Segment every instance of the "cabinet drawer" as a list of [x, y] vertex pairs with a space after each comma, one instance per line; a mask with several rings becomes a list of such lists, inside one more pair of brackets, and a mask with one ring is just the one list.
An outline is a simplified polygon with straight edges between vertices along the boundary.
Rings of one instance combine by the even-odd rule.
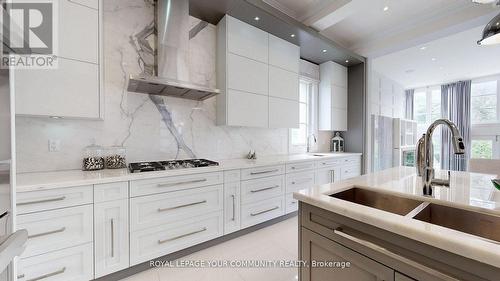
[[139, 197], [130, 199], [130, 225], [131, 231], [133, 231], [181, 220], [219, 210], [223, 210], [223, 185], [217, 185], [206, 187], [193, 189], [174, 192], [164, 194]]
[[273, 198], [269, 199], [258, 202], [242, 205], [241, 214], [241, 227], [244, 228], [252, 226], [269, 220], [280, 216], [284, 215], [284, 196], [280, 196]]
[[285, 195], [285, 213], [288, 214], [292, 212], [294, 212], [298, 210], [298, 202], [297, 200], [293, 198], [293, 193], [289, 193]]
[[315, 162], [311, 161], [312, 162], [300, 162], [296, 163], [286, 164], [286, 173], [293, 173], [307, 170], [311, 170], [315, 168]]
[[284, 181], [284, 175], [279, 175], [281, 176], [276, 176], [244, 181], [241, 184], [241, 203], [248, 203], [270, 198], [285, 194], [284, 193], [285, 188]]
[[222, 184], [223, 182], [223, 172], [216, 172], [214, 173], [206, 173], [177, 176], [133, 181], [130, 182], [130, 196], [133, 197], [152, 194], [176, 191], [204, 186]]
[[235, 170], [231, 170], [222, 172], [224, 173], [224, 181], [225, 183], [232, 182], [239, 182], [240, 180], [240, 174], [241, 174], [239, 169]]
[[359, 176], [360, 174], [360, 167], [355, 165], [353, 167], [352, 165], [350, 166], [342, 167], [341, 170], [341, 179], [343, 180]]
[[241, 172], [241, 179], [244, 180], [252, 179], [257, 178], [267, 177], [271, 176], [284, 174], [285, 169], [284, 165], [277, 165], [275, 166], [271, 166], [243, 169]]
[[102, 202], [118, 200], [123, 199], [128, 199], [128, 182], [117, 182], [115, 183], [94, 185], [94, 203], [98, 203]]
[[184, 220], [179, 222], [162, 225], [131, 233], [130, 244], [130, 264], [133, 265], [143, 262], [184, 249], [189, 247], [218, 237], [223, 234], [223, 217], [222, 210], [208, 214]]
[[334, 166], [338, 166], [342, 164], [342, 159], [335, 158], [331, 158], [329, 159], [323, 159], [317, 162], [316, 163], [316, 168], [322, 168]]
[[303, 189], [305, 189], [313, 187], [315, 183], [315, 172], [313, 171], [306, 171], [308, 172], [295, 173], [286, 175], [286, 193], [289, 193], [294, 192]]
[[18, 265], [18, 277], [17, 281], [39, 280], [62, 281], [86, 281], [94, 279], [93, 270], [93, 256], [92, 243], [87, 244], [33, 257], [19, 260]]
[[28, 239], [26, 249], [23, 253], [22, 257], [28, 257], [66, 248], [93, 241], [93, 205], [86, 205], [58, 210], [41, 212], [37, 213], [21, 215], [17, 216], [17, 227], [20, 229], [27, 229], [28, 233]]
[[341, 159], [343, 165], [360, 165], [361, 163], [361, 158], [358, 156], [353, 156], [355, 157], [350, 157]]
[[240, 189], [240, 182], [233, 182], [229, 183], [225, 183], [224, 186], [224, 234], [228, 234], [240, 229], [240, 204], [241, 200], [240, 195], [241, 194]]
[[86, 186], [82, 186], [66, 188], [54, 189], [29, 192], [21, 192], [17, 193], [16, 206], [17, 204], [17, 214], [22, 214], [42, 211], [87, 204], [92, 204], [93, 200], [93, 185], [88, 185]]

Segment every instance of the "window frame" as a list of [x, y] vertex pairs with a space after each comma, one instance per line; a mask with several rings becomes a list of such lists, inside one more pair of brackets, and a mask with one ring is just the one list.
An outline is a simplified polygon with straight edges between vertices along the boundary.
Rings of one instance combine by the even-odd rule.
[[[307, 83], [309, 92], [307, 103], [307, 107], [306, 136], [305, 143], [301, 144], [294, 144], [292, 138], [292, 131], [294, 128], [289, 129], [289, 153], [303, 153], [307, 151], [307, 138], [313, 135], [317, 138], [318, 136], [318, 103], [319, 81], [305, 76], [299, 76], [299, 92], [300, 90], [300, 83]], [[314, 150], [317, 144], [311, 143], [311, 150]], [[299, 111], [300, 109], [300, 104], [304, 104], [300, 100], [300, 92], [299, 95]], [[299, 127], [301, 123], [302, 124], [299, 119]]]

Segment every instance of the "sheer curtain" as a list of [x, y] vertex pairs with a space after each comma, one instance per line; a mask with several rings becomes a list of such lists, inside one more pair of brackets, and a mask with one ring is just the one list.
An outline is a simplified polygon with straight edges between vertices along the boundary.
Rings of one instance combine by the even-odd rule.
[[443, 118], [447, 118], [456, 124], [463, 138], [466, 149], [465, 155], [459, 157], [455, 156], [451, 142], [451, 134], [448, 128], [443, 127], [442, 131], [441, 162], [441, 168], [447, 170], [466, 171], [471, 149], [471, 81], [467, 80], [443, 85], [441, 87], [441, 111]]
[[414, 94], [415, 90], [413, 89], [408, 89], [406, 90], [405, 91], [405, 118], [411, 120], [415, 119], [414, 118]]

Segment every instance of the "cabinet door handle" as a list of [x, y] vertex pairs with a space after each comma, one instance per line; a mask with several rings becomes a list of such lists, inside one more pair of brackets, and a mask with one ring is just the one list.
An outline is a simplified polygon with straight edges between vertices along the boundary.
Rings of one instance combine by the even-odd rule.
[[62, 228], [55, 230], [41, 233], [30, 235], [29, 234], [28, 239], [30, 239], [45, 236], [58, 233], [64, 232], [66, 229], [66, 227], [62, 227]]
[[192, 206], [202, 204], [207, 202], [207, 200], [197, 201], [199, 202], [190, 203], [173, 207], [165, 208], [158, 208], [158, 212], [163, 212], [176, 209]]
[[232, 199], [232, 221], [235, 221], [235, 195], [233, 194], [231, 195]]
[[272, 189], [280, 187], [280, 185], [275, 185], [273, 186], [264, 188], [255, 190], [254, 190], [249, 191], [252, 193], [256, 193]]
[[51, 198], [38, 200], [34, 201], [22, 202], [16, 203], [17, 206], [29, 205], [41, 203], [53, 202], [57, 201], [61, 201], [67, 198], [65, 197], [67, 196], [60, 196], [62, 197]]
[[277, 172], [280, 170], [278, 169], [272, 169], [274, 170], [269, 170], [257, 172], [251, 172], [250, 175], [254, 175], [265, 174], [270, 173]]
[[256, 216], [266, 213], [270, 212], [274, 210], [279, 209], [279, 206], [275, 206], [277, 207], [273, 207], [273, 208], [262, 211], [256, 213], [252, 213], [249, 215], [253, 216]]
[[162, 240], [158, 240], [158, 244], [162, 244], [171, 241], [186, 237], [192, 235], [206, 231], [208, 229], [205, 227], [199, 230], [188, 233], [181, 235], [177, 236], [167, 239]]
[[114, 258], [115, 247], [114, 242], [114, 219], [111, 219], [110, 222], [111, 241], [111, 258]]
[[[58, 275], [64, 273], [66, 269], [66, 267], [63, 267], [62, 269], [55, 271], [51, 273], [45, 274], [31, 279], [25, 280], [28, 281], [36, 281], [44, 279]], [[18, 275], [17, 278], [20, 279], [25, 277], [25, 274], [20, 274], [22, 275]]]
[[165, 183], [157, 184], [157, 187], [169, 187], [178, 185], [191, 184], [205, 182], [208, 180], [205, 177], [204, 179], [200, 179], [194, 180], [185, 181], [170, 183]]
[[417, 268], [430, 274], [436, 277], [441, 280], [459, 281], [459, 279], [454, 278], [419, 263], [411, 260], [398, 254], [392, 252], [376, 244], [357, 237], [351, 235], [344, 232], [341, 228], [336, 228], [338, 229], [334, 229], [334, 233], [342, 237], [355, 243], [371, 249], [377, 252], [395, 259], [407, 264], [412, 267]]
[[330, 183], [334, 183], [335, 181], [335, 170], [330, 170]]

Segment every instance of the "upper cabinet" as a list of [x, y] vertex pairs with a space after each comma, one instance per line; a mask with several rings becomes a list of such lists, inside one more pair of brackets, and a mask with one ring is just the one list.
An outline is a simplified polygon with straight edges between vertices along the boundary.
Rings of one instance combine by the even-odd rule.
[[217, 24], [217, 86], [222, 91], [217, 97], [217, 125], [258, 127], [265, 128], [298, 128], [299, 118], [299, 69], [300, 51], [299, 47], [243, 22], [227, 15]]
[[102, 0], [77, 0], [73, 1], [59, 1], [58, 45], [57, 54], [58, 67], [54, 69], [17, 69], [12, 72], [16, 99], [16, 114], [27, 116], [48, 116], [89, 119], [102, 119], [104, 114], [102, 83], [102, 62], [100, 57], [101, 49]]
[[319, 99], [319, 130], [342, 131], [347, 131], [347, 104], [348, 100], [347, 81], [347, 68], [331, 61], [320, 64], [320, 76]]

